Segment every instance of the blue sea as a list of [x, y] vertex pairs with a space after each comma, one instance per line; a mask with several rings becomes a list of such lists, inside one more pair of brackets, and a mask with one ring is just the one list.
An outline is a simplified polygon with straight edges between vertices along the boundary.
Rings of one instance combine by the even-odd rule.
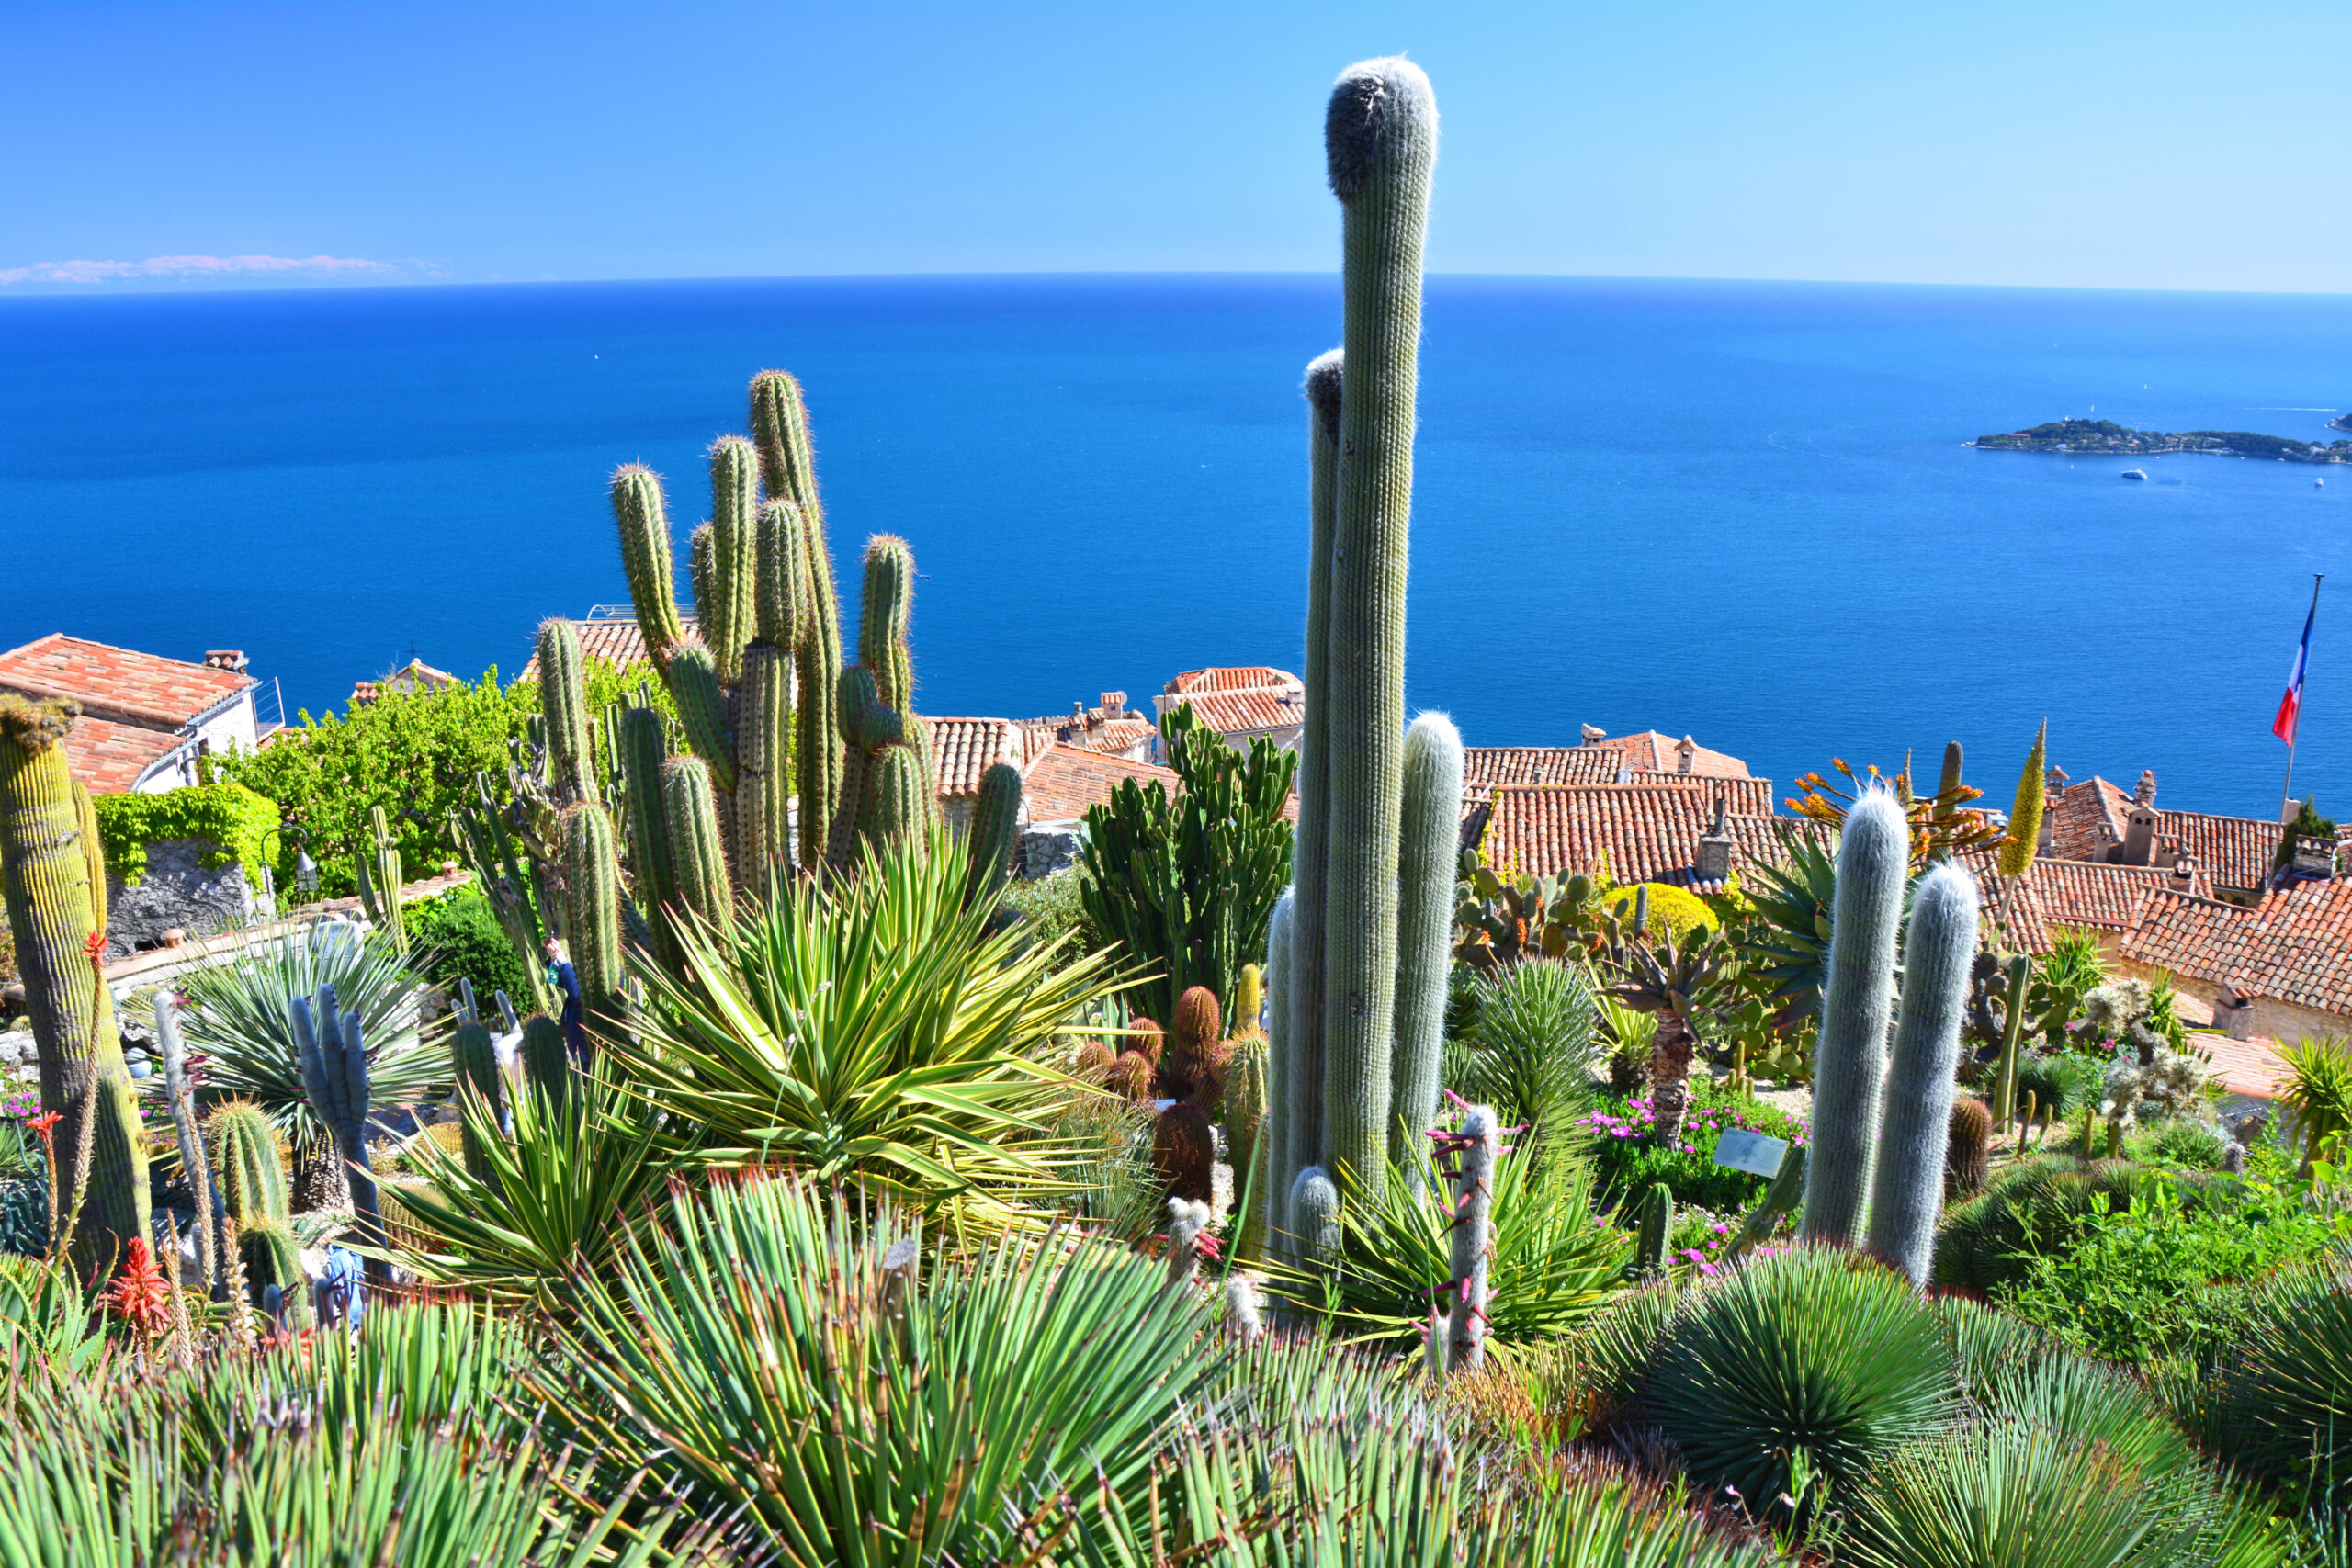
[[[642, 458], [667, 476], [681, 532], [707, 509], [699, 451], [744, 420], [743, 386], [763, 366], [796, 370], [811, 401], [837, 570], [850, 596], [866, 534], [905, 535], [922, 569], [914, 630], [921, 704], [933, 714], [1046, 715], [1120, 688], [1140, 705], [1178, 670], [1222, 662], [1299, 666], [1306, 525], [1302, 367], [1339, 334], [1336, 280], [1319, 276], [718, 281], [20, 299], [0, 301], [0, 646], [55, 629], [183, 657], [239, 646], [294, 710], [341, 708], [352, 684], [415, 656], [464, 674], [523, 665], [537, 619], [627, 598], [604, 493], [614, 466]], [[1429, 284], [1411, 583], [1410, 701], [1452, 711], [1473, 744], [1574, 742], [1582, 724], [1690, 735], [1783, 782], [1836, 756], [1889, 765], [1963, 740], [1974, 779], [2005, 805], [2036, 724], [2049, 717], [2054, 761], [2126, 783], [2154, 767], [2169, 807], [2266, 815], [2277, 807], [2285, 750], [2268, 731], [2317, 571], [2331, 574], [2314, 637], [2296, 791], [2352, 812], [2352, 469], [2199, 457], [2106, 460], [1970, 450], [1968, 437], [2075, 414], [2162, 429], [2243, 428], [2315, 440], [2352, 397], [2352, 299], [1665, 281], [1463, 278]]]

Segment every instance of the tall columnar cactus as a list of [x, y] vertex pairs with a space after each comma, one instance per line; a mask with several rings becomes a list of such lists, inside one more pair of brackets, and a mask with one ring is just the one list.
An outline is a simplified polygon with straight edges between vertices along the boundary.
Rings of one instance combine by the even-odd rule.
[[177, 1000], [169, 990], [160, 990], [154, 996], [153, 1008], [157, 1042], [164, 1064], [164, 1085], [185, 1173], [194, 1201], [200, 1272], [206, 1288], [219, 1297], [224, 1241], [230, 1239], [212, 1177], [210, 1163], [198, 1127], [187, 1071], [185, 1044], [177, 1021]]
[[[453, 1036], [452, 1052], [461, 1090], [469, 1089], [483, 1100], [503, 1133], [511, 1129], [510, 1112], [505, 1101], [503, 1078], [492, 1036], [479, 1021], [460, 1022]], [[471, 1123], [460, 1119], [461, 1152], [466, 1168], [474, 1179], [488, 1184], [492, 1180], [492, 1164]]]
[[1978, 897], [1973, 877], [1961, 867], [1946, 863], [1928, 871], [1917, 885], [1904, 947], [1903, 997], [1891, 1067], [1891, 1083], [1879, 1139], [1879, 1165], [1869, 1234], [1870, 1249], [1924, 1288], [1943, 1195], [1961, 1032], [1978, 923]]
[[611, 818], [600, 805], [584, 803], [567, 808], [562, 818], [566, 933], [586, 1013], [591, 1020], [616, 1018], [625, 977], [619, 880], [616, 841]]
[[791, 600], [797, 607], [790, 647], [797, 678], [797, 738], [799, 784], [798, 862], [804, 868], [819, 865], [826, 857], [837, 812], [842, 810], [843, 754], [839, 746], [838, 687], [843, 661], [838, 605], [803, 392], [797, 379], [783, 370], [767, 370], [755, 377], [751, 384], [751, 418], [768, 504], [789, 508], [785, 517], [799, 540], [797, 588]]
[[1910, 836], [1904, 808], [1890, 790], [1867, 790], [1847, 817], [1838, 854], [1831, 942], [1824, 987], [1814, 1090], [1815, 1103], [1804, 1199], [1803, 1240], [1850, 1247], [1860, 1244], [1870, 1210], [1873, 1160], [1880, 1129], [1887, 1032], [1892, 1007], [1896, 944], [1908, 865]]
[[584, 661], [576, 627], [571, 620], [556, 616], [542, 622], [537, 638], [537, 682], [547, 739], [550, 777], [560, 803], [595, 798], [594, 756], [587, 709]]
[[1020, 771], [1007, 762], [993, 763], [984, 773], [967, 837], [968, 862], [965, 901], [967, 906], [996, 896], [1006, 881], [1018, 836], [1018, 820], [1024, 784]]
[[662, 769], [662, 788], [666, 839], [670, 855], [668, 880], [674, 903], [707, 929], [721, 926], [732, 914], [733, 892], [721, 843], [715, 783], [703, 761], [693, 756], [671, 759]]
[[360, 856], [355, 870], [364, 911], [369, 922], [389, 934], [404, 950], [407, 944], [401, 898], [405, 875], [402, 856], [382, 805], [372, 807], [368, 847]]
[[[378, 1192], [367, 1146], [371, 1083], [359, 1010], [341, 1010], [333, 986], [321, 986], [314, 998], [296, 998], [289, 1006], [304, 1091], [317, 1115], [332, 1134], [336, 1151], [344, 1162], [360, 1237], [368, 1246], [381, 1247], [385, 1239]], [[382, 1265], [370, 1265], [370, 1273], [382, 1277]]]
[[1402, 1168], [1414, 1168], [1438, 1107], [1440, 1063], [1443, 1043], [1464, 771], [1462, 738], [1453, 722], [1442, 714], [1424, 713], [1408, 729], [1403, 749], [1396, 1007], [1388, 1156]]
[[636, 706], [622, 716], [619, 741], [624, 784], [621, 812], [636, 903], [647, 919], [657, 961], [673, 970], [681, 959], [671, 927], [676, 890], [671, 879], [673, 863], [662, 784], [662, 769], [670, 759], [667, 726], [658, 709]]
[[761, 885], [791, 863], [786, 831], [792, 717], [788, 667], [801, 618], [806, 541], [789, 502], [759, 497], [763, 455], [741, 436], [721, 436], [707, 451], [713, 516], [693, 537], [690, 554], [697, 621], [691, 634], [677, 612], [665, 502], [658, 476], [636, 464], [616, 472], [611, 495], [640, 630], [668, 687], [688, 747], [709, 769], [721, 846], [732, 872]]
[[1643, 1201], [1639, 1215], [1635, 1253], [1633, 1265], [1635, 1279], [1645, 1281], [1664, 1278], [1670, 1269], [1674, 1207], [1672, 1188], [1664, 1182], [1654, 1183]]
[[2001, 1055], [1998, 1063], [1994, 1114], [1996, 1122], [2007, 1126], [2015, 1113], [2017, 1076], [2028, 1019], [2027, 992], [2033, 962], [2027, 954], [2012, 954], [2007, 969], [2007, 1009]]
[[1262, 967], [1254, 964], [1244, 964], [1235, 985], [1232, 1016], [1229, 1021], [1230, 1032], [1236, 1038], [1263, 1033], [1262, 1011], [1264, 996]]
[[36, 702], [0, 693], [0, 882], [38, 1050], [43, 1109], [63, 1118], [52, 1135], [67, 1177], [57, 1198], [62, 1213], [74, 1213], [74, 1188], [81, 1189], [71, 1254], [80, 1276], [112, 1263], [131, 1240], [152, 1235], [144, 1138], [102, 966], [106, 938], [105, 873], [87, 793], [72, 779], [62, 742], [79, 712], [72, 704]]
[[560, 1023], [544, 1014], [534, 1014], [523, 1023], [519, 1053], [526, 1079], [538, 1089], [552, 1106], [561, 1108], [571, 1091], [573, 1068]]
[[289, 1216], [289, 1197], [285, 1171], [277, 1156], [276, 1134], [266, 1113], [254, 1101], [239, 1100], [220, 1105], [206, 1121], [227, 1221], [236, 1232], [263, 1221], [285, 1222]]
[[[1353, 65], [1335, 84], [1325, 118], [1328, 174], [1343, 212], [1344, 348], [1309, 366], [1310, 540], [1299, 826], [1295, 859], [1289, 1040], [1276, 1045], [1284, 1115], [1275, 1187], [1298, 1196], [1312, 1168], [1347, 1201], [1377, 1201], [1395, 1144], [1409, 1146], [1413, 1111], [1396, 1103], [1400, 1081], [1417, 1101], [1425, 1089], [1426, 996], [1400, 998], [1400, 987], [1426, 980], [1425, 954], [1406, 955], [1399, 943], [1405, 798], [1404, 636], [1423, 243], [1437, 130], [1434, 99], [1419, 67], [1396, 58]], [[1415, 1058], [1398, 1065], [1392, 1045], [1406, 1024]], [[1294, 1210], [1285, 1227], [1295, 1235], [1321, 1221]], [[1448, 851], [1440, 901], [1450, 909], [1454, 865]]]
[[[855, 838], [870, 842], [924, 842], [937, 813], [936, 778], [928, 728], [915, 713], [912, 703], [914, 679], [909, 633], [915, 566], [905, 540], [884, 534], [870, 539], [865, 555], [859, 641], [860, 661], [842, 682], [842, 739], [850, 750], [843, 780], [856, 783]], [[833, 855], [836, 869], [848, 869], [854, 860], [852, 839], [836, 828]]]
[[1473, 1104], [1464, 1111], [1459, 1129], [1438, 1139], [1439, 1158], [1453, 1190], [1450, 1276], [1444, 1297], [1449, 1370], [1474, 1371], [1483, 1365], [1483, 1351], [1488, 1325], [1488, 1267], [1492, 1247], [1492, 1201], [1495, 1167], [1501, 1151], [1499, 1118], [1491, 1107]]
[[1293, 1119], [1289, 1111], [1290, 1081], [1287, 1069], [1297, 1053], [1293, 1009], [1297, 993], [1295, 978], [1294, 953], [1295, 895], [1287, 889], [1278, 901], [1270, 921], [1267, 958], [1267, 1060], [1265, 1073], [1265, 1156], [1258, 1184], [1267, 1252], [1276, 1259], [1295, 1257], [1289, 1238]]

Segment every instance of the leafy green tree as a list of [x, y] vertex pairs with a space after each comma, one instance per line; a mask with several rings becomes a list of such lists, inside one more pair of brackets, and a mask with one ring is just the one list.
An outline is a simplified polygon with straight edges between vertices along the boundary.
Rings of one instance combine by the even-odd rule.
[[1104, 939], [1124, 944], [1126, 958], [1154, 976], [1131, 993], [1136, 1010], [1159, 1021], [1173, 1017], [1175, 998], [1193, 985], [1207, 985], [1228, 1008], [1243, 965], [1262, 960], [1273, 909], [1290, 875], [1294, 829], [1283, 815], [1298, 759], [1261, 738], [1244, 755], [1194, 717], [1188, 703], [1166, 716], [1160, 728], [1181, 789], [1173, 799], [1161, 783], [1123, 782], [1107, 805], [1089, 807], [1080, 892], [1088, 919]]

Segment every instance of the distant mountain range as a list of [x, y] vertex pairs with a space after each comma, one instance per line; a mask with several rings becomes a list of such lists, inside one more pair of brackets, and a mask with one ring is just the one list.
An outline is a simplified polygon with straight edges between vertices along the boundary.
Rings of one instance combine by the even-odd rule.
[[[2011, 433], [1980, 435], [1969, 445], [1984, 449], [2120, 455], [2153, 455], [2173, 453], [2205, 453], [2300, 462], [2352, 464], [2352, 440], [2324, 445], [2248, 432], [2205, 430], [2175, 434], [2137, 430], [2108, 421], [2066, 419]], [[2334, 428], [2352, 429], [2348, 414], [2331, 423]]]

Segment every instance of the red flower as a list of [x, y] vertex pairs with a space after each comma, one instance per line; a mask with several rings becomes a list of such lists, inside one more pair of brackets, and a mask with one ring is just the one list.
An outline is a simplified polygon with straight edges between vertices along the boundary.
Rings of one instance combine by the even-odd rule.
[[146, 1338], [161, 1337], [170, 1325], [171, 1285], [143, 1236], [130, 1239], [121, 1271], [102, 1295], [103, 1307], [111, 1314], [123, 1319]]
[[85, 956], [90, 960], [95, 967], [103, 968], [102, 955], [107, 945], [107, 937], [103, 931], [94, 931], [85, 936], [83, 946]]
[[46, 1145], [50, 1143], [55, 1127], [62, 1119], [61, 1112], [51, 1111], [27, 1120], [26, 1123]]

